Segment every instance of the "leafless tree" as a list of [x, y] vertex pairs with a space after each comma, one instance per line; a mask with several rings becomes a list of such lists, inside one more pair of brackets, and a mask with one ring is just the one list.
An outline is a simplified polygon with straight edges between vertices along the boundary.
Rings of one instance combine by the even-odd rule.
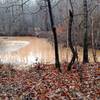
[[52, 12], [51, 4], [50, 0], [47, 0], [48, 4], [48, 7], [50, 16], [51, 26], [54, 38], [55, 52], [55, 64], [56, 66], [59, 70], [61, 72], [59, 58], [58, 45], [57, 36], [56, 29], [54, 25], [53, 17]]
[[87, 4], [87, 0], [83, 0], [84, 12], [84, 43], [83, 50], [84, 48], [83, 53], [83, 63], [88, 63], [89, 62], [88, 57], [88, 13]]

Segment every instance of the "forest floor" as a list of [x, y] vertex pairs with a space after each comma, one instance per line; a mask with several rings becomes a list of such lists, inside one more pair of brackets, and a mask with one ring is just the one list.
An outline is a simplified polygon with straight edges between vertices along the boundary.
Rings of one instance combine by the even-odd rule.
[[79, 64], [74, 64], [72, 69], [69, 73], [67, 70], [66, 64], [63, 64], [61, 65], [62, 73], [59, 72], [54, 66], [55, 65], [47, 65], [39, 64], [34, 67], [29, 68], [29, 70], [19, 70], [10, 65], [0, 65], [0, 100], [100, 100], [100, 63], [90, 63], [92, 64], [88, 64], [82, 65], [84, 64], [77, 65]]

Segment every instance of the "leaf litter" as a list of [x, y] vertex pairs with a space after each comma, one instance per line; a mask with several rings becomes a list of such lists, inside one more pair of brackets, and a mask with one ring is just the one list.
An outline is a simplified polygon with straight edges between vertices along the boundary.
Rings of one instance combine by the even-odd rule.
[[61, 69], [62, 69], [62, 73], [59, 72], [54, 66], [55, 65], [44, 65], [42, 64], [36, 65], [33, 67], [31, 67], [27, 70], [21, 70], [15, 69], [15, 67], [11, 65], [0, 65], [0, 100], [100, 100], [100, 64], [98, 63], [94, 64], [86, 64], [84, 65], [80, 64], [80, 70], [78, 69], [77, 65], [73, 65], [73, 67], [71, 71], [69, 73], [66, 69], [65, 64], [62, 64]]

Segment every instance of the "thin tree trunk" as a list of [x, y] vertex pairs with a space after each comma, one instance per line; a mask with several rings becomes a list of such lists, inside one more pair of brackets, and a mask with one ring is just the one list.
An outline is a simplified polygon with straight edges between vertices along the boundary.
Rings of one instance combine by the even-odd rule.
[[92, 40], [91, 38], [92, 46], [92, 51], [94, 62], [96, 62], [96, 53], [94, 40], [94, 30], [93, 26], [94, 22], [93, 24], [93, 17], [92, 19], [92, 29], [91, 36]]
[[88, 15], [87, 4], [87, 0], [83, 0], [84, 8], [84, 41], [83, 54], [83, 63], [88, 63], [89, 62], [88, 57]]
[[70, 6], [71, 6], [71, 10], [69, 10], [69, 18], [70, 16], [69, 21], [68, 34], [68, 38], [69, 46], [73, 55], [71, 60], [68, 66], [68, 71], [70, 71], [72, 66], [74, 63], [76, 58], [78, 58], [77, 53], [78, 52], [74, 49], [72, 41], [72, 29], [73, 19], [74, 11], [72, 3], [72, 0], [69, 0]]
[[[45, 30], [48, 31], [49, 30], [48, 25], [48, 11], [47, 7], [45, 9]], [[47, 5], [47, 4], [46, 0], [45, 1], [45, 6], [48, 6]]]
[[50, 0], [47, 0], [48, 4], [48, 7], [50, 16], [51, 26], [54, 37], [54, 41], [55, 49], [55, 64], [56, 68], [58, 68], [61, 73], [59, 58], [58, 45], [57, 36], [56, 29], [54, 25], [53, 17], [52, 12], [51, 4]]
[[66, 32], [67, 38], [66, 43], [67, 47], [66, 58], [68, 63], [68, 57], [69, 59], [68, 55], [69, 57], [68, 53], [69, 55], [68, 49], [69, 51], [68, 44], [68, 28], [67, 24], [68, 20], [67, 17], [69, 16], [67, 16], [69, 12], [68, 11], [68, 0], [66, 0], [65, 4], [66, 2]]
[[74, 63], [77, 56], [77, 53], [74, 48], [72, 42], [72, 33], [71, 35], [72, 31], [72, 27], [73, 19], [73, 14], [71, 10], [69, 10], [69, 17], [70, 15], [69, 24], [68, 35], [69, 47], [70, 47], [73, 54], [72, 58], [68, 66], [68, 71], [70, 71], [72, 66]]

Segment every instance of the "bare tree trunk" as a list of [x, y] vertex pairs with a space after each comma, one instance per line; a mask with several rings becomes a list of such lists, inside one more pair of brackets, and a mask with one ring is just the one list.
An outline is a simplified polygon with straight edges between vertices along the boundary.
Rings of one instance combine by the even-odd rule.
[[51, 24], [52, 31], [54, 36], [54, 40], [55, 50], [55, 64], [56, 68], [58, 68], [61, 73], [59, 58], [58, 45], [57, 36], [56, 29], [54, 25], [53, 17], [52, 12], [51, 4], [50, 0], [47, 0], [48, 4], [49, 11]]
[[72, 42], [72, 33], [71, 35], [72, 31], [72, 27], [73, 19], [73, 14], [71, 10], [69, 10], [69, 17], [70, 15], [69, 24], [68, 35], [69, 47], [70, 47], [73, 54], [72, 58], [68, 66], [68, 71], [70, 71], [72, 66], [74, 63], [77, 56], [77, 53], [74, 48]]
[[94, 32], [93, 23], [94, 25], [93, 20], [93, 16], [92, 18], [92, 29], [91, 36], [92, 40], [91, 38], [92, 46], [92, 51], [94, 62], [96, 62], [96, 53], [94, 40]]
[[48, 31], [49, 30], [48, 25], [48, 13], [47, 4], [46, 0], [45, 1], [45, 7], [46, 5], [45, 12], [45, 30]]
[[84, 41], [83, 54], [83, 63], [88, 63], [89, 62], [88, 57], [88, 15], [87, 4], [87, 0], [83, 0], [84, 8]]
[[25, 24], [24, 13], [24, 9], [23, 0], [21, 0], [21, 4], [22, 16], [22, 32], [26, 31], [25, 30]]
[[73, 19], [74, 11], [72, 3], [72, 0], [69, 0], [70, 6], [71, 6], [71, 10], [69, 10], [69, 21], [68, 34], [68, 38], [69, 46], [73, 55], [71, 60], [68, 66], [68, 69], [66, 70], [70, 71], [73, 64], [74, 64], [76, 57], [78, 60], [77, 52], [74, 48], [73, 46], [72, 39], [72, 29]]
[[65, 4], [66, 2], [66, 33], [67, 37], [66, 44], [67, 48], [66, 53], [66, 59], [68, 63], [68, 57], [69, 59], [68, 55], [69, 56], [68, 48], [69, 50], [68, 43], [68, 28], [67, 24], [68, 20], [67, 17], [69, 16], [67, 16], [69, 12], [68, 11], [68, 0], [66, 0]]

